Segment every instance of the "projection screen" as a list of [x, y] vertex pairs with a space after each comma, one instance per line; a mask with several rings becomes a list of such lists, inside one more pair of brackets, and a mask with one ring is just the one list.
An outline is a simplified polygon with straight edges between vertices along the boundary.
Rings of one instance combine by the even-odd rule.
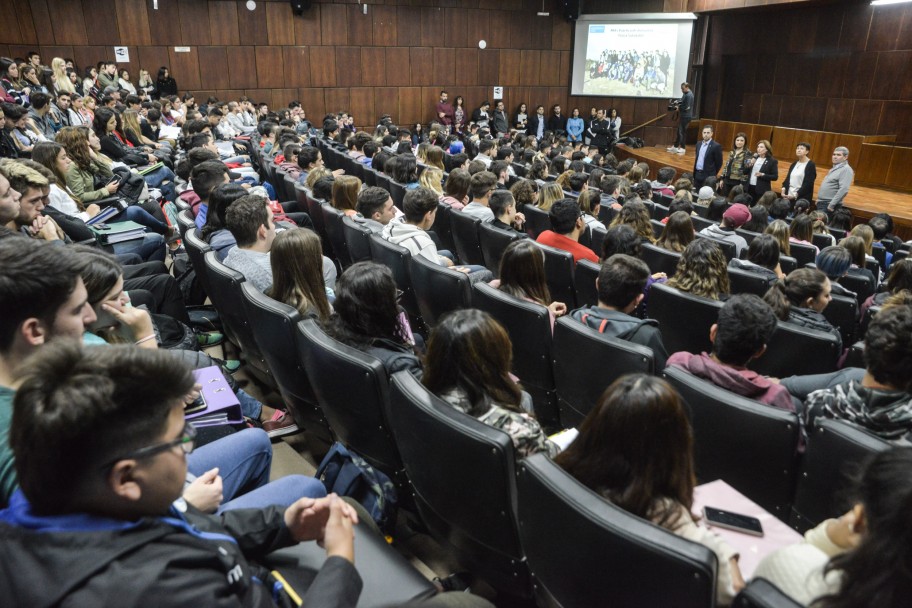
[[672, 98], [680, 95], [679, 84], [687, 79], [689, 54], [693, 25], [696, 16], [691, 13], [663, 14], [582, 15], [576, 23], [571, 95]]

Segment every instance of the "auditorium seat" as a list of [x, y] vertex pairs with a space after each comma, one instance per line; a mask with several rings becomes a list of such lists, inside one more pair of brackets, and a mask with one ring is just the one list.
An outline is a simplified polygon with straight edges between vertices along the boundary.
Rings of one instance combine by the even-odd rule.
[[709, 330], [716, 322], [723, 303], [680, 291], [661, 283], [654, 283], [650, 289], [648, 306], [649, 316], [659, 322], [663, 342], [669, 354], [680, 351], [685, 351], [693, 353], [709, 352], [713, 349], [709, 337]]
[[369, 239], [371, 231], [348, 216], [342, 217], [342, 229], [349, 257], [353, 263], [372, 259], [371, 258]]
[[328, 336], [312, 318], [297, 323], [297, 352], [309, 379], [318, 402], [334, 434], [339, 441], [391, 478], [400, 490], [406, 491], [407, 483], [399, 452], [387, 421], [387, 411], [389, 400], [389, 378], [381, 360], [341, 343]]
[[190, 209], [180, 210], [178, 214], [177, 219], [178, 226], [182, 240], [187, 232], [187, 231], [196, 229], [195, 223], [195, 219]]
[[[183, 238], [183, 244], [198, 281], [203, 290], [206, 295], [210, 294], [212, 289], [204, 259], [204, 255], [208, 252], [212, 250], [209, 244], [204, 241], [195, 234], [195, 229], [186, 232]], [[237, 342], [229, 334], [229, 339], [237, 345]]]
[[328, 204], [321, 205], [321, 211], [323, 215], [323, 222], [326, 232], [327, 238], [331, 246], [333, 254], [333, 258], [338, 261], [342, 268], [346, 268], [352, 264], [352, 260], [346, 242], [342, 223], [346, 214]]
[[607, 230], [596, 227], [590, 227], [591, 233], [591, 240], [590, 249], [595, 253], [597, 257], [601, 259], [603, 249], [604, 241], [607, 235]]
[[443, 203], [439, 203], [434, 223], [430, 230], [436, 234], [443, 248], [455, 253], [456, 249], [452, 231], [451, 213], [457, 213], [448, 205]]
[[810, 329], [794, 324], [780, 321], [768, 344], [766, 353], [758, 359], [750, 362], [749, 367], [762, 374], [779, 378], [797, 375], [824, 373], [835, 371], [840, 352], [837, 337], [832, 333]]
[[732, 294], [753, 294], [762, 297], [769, 289], [770, 283], [765, 276], [737, 268], [729, 267], [727, 270]]
[[574, 282], [576, 297], [577, 307], [598, 305], [598, 293], [596, 283], [600, 270], [600, 265], [592, 262], [589, 260], [581, 259], [576, 265], [574, 273]]
[[747, 244], [750, 245], [754, 238], [756, 238], [760, 233], [750, 231], [739, 228], [734, 231], [746, 240]]
[[535, 244], [543, 250], [545, 255], [544, 266], [546, 280], [552, 300], [566, 304], [569, 310], [576, 307], [576, 294], [574, 282], [574, 263], [572, 254], [564, 250], [537, 243]]
[[495, 277], [499, 277], [499, 270], [501, 259], [505, 250], [512, 242], [525, 237], [516, 231], [502, 229], [494, 226], [491, 223], [483, 222], [478, 227], [478, 234], [484, 262], [484, 266], [491, 270]]
[[455, 253], [461, 264], [484, 265], [484, 260], [480, 243], [478, 228], [480, 220], [472, 216], [458, 211], [454, 212], [451, 211], [450, 218], [454, 243], [456, 248]]
[[389, 185], [389, 192], [397, 208], [402, 209], [406, 189], [404, 185], [390, 178]]
[[863, 340], [865, 334], [874, 316], [881, 310], [880, 306], [871, 305], [866, 309], [865, 313], [860, 322], [857, 338], [859, 340]]
[[556, 402], [556, 396], [552, 362], [552, 335], [548, 310], [543, 306], [514, 297], [485, 283], [474, 283], [472, 294], [472, 306], [490, 314], [505, 328], [512, 342], [513, 354], [513, 372], [518, 378], [523, 388], [532, 396], [537, 417], [543, 426], [556, 427], [559, 419]]
[[735, 598], [732, 604], [732, 608], [802, 608], [802, 604], [796, 602], [770, 582], [761, 578], [753, 578], [739, 593]]
[[692, 223], [694, 224], [695, 231], [698, 232], [703, 229], [712, 225], [717, 225], [718, 223], [711, 220], [702, 215], [700, 215], [699, 211], [701, 207], [700, 205], [693, 205], [694, 209], [698, 212], [698, 216], [691, 216]]
[[795, 413], [772, 407], [730, 392], [674, 366], [664, 369], [664, 376], [679, 392], [687, 405], [694, 434], [694, 450], [698, 483], [704, 483], [721, 479], [782, 520], [787, 518], [792, 497], [797, 469], [797, 450], [800, 428], [798, 418]]
[[787, 275], [798, 268], [797, 260], [793, 257], [788, 256], [780, 255], [780, 268], [783, 273]]
[[823, 315], [833, 326], [837, 328], [842, 336], [842, 344], [847, 345], [853, 342], [858, 322], [859, 312], [859, 303], [855, 297], [833, 294], [830, 302], [823, 311]]
[[816, 248], [810, 245], [806, 245], [798, 243], [790, 243], [789, 247], [790, 251], [790, 257], [794, 257], [797, 263], [798, 267], [804, 267], [806, 264], [815, 262], [817, 254]]
[[857, 296], [858, 305], [863, 304], [866, 299], [875, 293], [876, 287], [873, 277], [862, 275], [848, 274], [838, 279], [838, 283], [847, 289], [854, 292]]
[[817, 249], [823, 250], [824, 248], [832, 245], [832, 240], [828, 234], [824, 234], [814, 233], [812, 236], [812, 244], [819, 248]]
[[274, 378], [283, 402], [299, 427], [306, 434], [309, 451], [318, 458], [328, 450], [334, 440], [332, 433], [319, 405], [297, 352], [296, 339], [296, 325], [301, 319], [299, 312], [294, 308], [271, 298], [260, 292], [247, 281], [241, 285], [248, 322], [256, 329], [254, 335], [261, 352]]
[[654, 370], [654, 355], [650, 348], [605, 335], [565, 315], [557, 319], [554, 328], [552, 358], [561, 425], [566, 428], [577, 427], [593, 408], [606, 388], [616, 379], [627, 373], [643, 373], [652, 374]]
[[808, 436], [807, 447], [800, 466], [797, 486], [789, 520], [789, 524], [802, 533], [828, 518], [839, 517], [852, 506], [848, 493], [852, 478], [866, 458], [890, 448], [890, 443], [849, 422], [818, 417], [807, 431]]
[[651, 219], [650, 222], [652, 229], [654, 238], [659, 239], [664, 231], [665, 225], [660, 221], [656, 219]]
[[324, 251], [332, 247], [328, 240], [323, 218], [322, 205], [327, 203], [315, 198], [311, 192], [305, 190], [305, 200], [307, 207], [307, 211], [314, 226], [314, 229], [324, 242]]
[[652, 206], [651, 213], [651, 219], [660, 221], [665, 218], [669, 215], [669, 207], [664, 205], [657, 202]]
[[229, 328], [229, 335], [236, 339], [243, 360], [248, 364], [247, 368], [257, 380], [272, 388], [278, 387], [255, 338], [253, 329], [247, 318], [241, 286], [245, 281], [242, 274], [218, 261], [215, 251], [209, 251], [203, 256], [212, 290], [208, 294], [212, 303], [218, 311], [223, 327]]
[[453, 310], [470, 307], [471, 285], [468, 275], [462, 272], [444, 267], [428, 260], [422, 256], [410, 256], [409, 269], [411, 282], [422, 318], [427, 325], [432, 328], [437, 325], [443, 315]]
[[508, 434], [457, 410], [431, 393], [409, 372], [399, 372], [392, 377], [388, 416], [409, 478], [418, 512], [433, 536], [455, 549], [459, 561], [499, 590], [514, 596], [527, 597], [531, 595], [531, 582], [519, 539], [516, 519], [515, 460], [513, 442]]
[[715, 588], [718, 565], [715, 555], [705, 546], [685, 539], [628, 513], [612, 504], [577, 481], [547, 457], [539, 454], [525, 459], [518, 465], [517, 486], [519, 532], [523, 549], [534, 577], [536, 597], [538, 606], [562, 606], [566, 608], [589, 608], [599, 606], [673, 606], [677, 608], [707, 608], [715, 605]]
[[276, 168], [274, 173], [272, 182], [278, 201], [284, 201], [289, 200], [285, 185], [285, 177], [287, 176], [287, 172], [281, 168]]
[[415, 324], [412, 329], [418, 332], [422, 322], [420, 313], [412, 286], [410, 275], [409, 262], [411, 255], [408, 249], [392, 243], [373, 233], [369, 238], [371, 257], [374, 262], [387, 266], [391, 270], [398, 288], [403, 292], [399, 302], [406, 310]]
[[531, 204], [525, 204], [522, 211], [526, 219], [526, 231], [532, 239], [536, 239], [543, 232], [547, 230], [551, 230], [551, 225], [549, 213]]
[[722, 250], [727, 262], [735, 258], [739, 257], [736, 245], [732, 242], [714, 238], [697, 233], [695, 238], [702, 238], [713, 242]]
[[369, 165], [363, 165], [363, 171], [364, 175], [363, 182], [369, 187], [373, 187], [377, 185], [377, 179], [376, 181], [377, 172], [372, 169]]
[[665, 272], [669, 278], [674, 276], [679, 261], [681, 257], [680, 253], [673, 252], [659, 246], [648, 243], [642, 243], [640, 247], [640, 253], [639, 257], [646, 263], [652, 273]]

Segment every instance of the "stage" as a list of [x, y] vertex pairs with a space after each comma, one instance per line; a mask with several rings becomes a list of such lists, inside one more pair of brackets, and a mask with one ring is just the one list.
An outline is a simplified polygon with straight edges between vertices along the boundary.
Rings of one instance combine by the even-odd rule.
[[[887, 212], [894, 220], [896, 235], [905, 240], [912, 240], [912, 194], [853, 184], [844, 202], [845, 206], [852, 210], [856, 223], [865, 222], [878, 212]], [[646, 162], [651, 167], [650, 180], [654, 180], [658, 170], [665, 165], [676, 169], [679, 175], [683, 172], [693, 172], [696, 152], [694, 145], [689, 145], [684, 155], [667, 152], [666, 146], [646, 147], [636, 149], [623, 146], [615, 146], [614, 153], [619, 160], [632, 158], [639, 162]], [[773, 191], [781, 192], [781, 184], [793, 159], [786, 160], [778, 159], [778, 171], [781, 179], [773, 183]], [[814, 194], [827, 173], [828, 168], [818, 167]], [[723, 153], [723, 161], [727, 160], [728, 150]]]

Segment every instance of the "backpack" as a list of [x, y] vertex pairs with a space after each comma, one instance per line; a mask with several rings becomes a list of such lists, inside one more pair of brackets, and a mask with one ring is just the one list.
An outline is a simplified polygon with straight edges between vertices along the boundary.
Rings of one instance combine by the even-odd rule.
[[398, 499], [396, 489], [389, 477], [374, 468], [361, 457], [338, 442], [335, 442], [316, 471], [316, 476], [325, 485], [327, 492], [334, 492], [339, 495], [353, 498], [362, 505], [384, 533], [391, 534], [395, 525]]

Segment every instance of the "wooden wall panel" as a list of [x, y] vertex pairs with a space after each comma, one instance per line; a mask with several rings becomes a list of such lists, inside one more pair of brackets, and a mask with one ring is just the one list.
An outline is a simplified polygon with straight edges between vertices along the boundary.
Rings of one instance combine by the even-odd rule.
[[[396, 87], [376, 87], [374, 90], [374, 100], [375, 116], [372, 122], [376, 122], [376, 118], [383, 114], [389, 114], [393, 116], [397, 114], [399, 109], [399, 98], [400, 88]], [[433, 107], [429, 113], [433, 114]]]
[[211, 23], [209, 13], [209, 3], [193, 0], [178, 0], [180, 16], [180, 28], [182, 43], [186, 45], [212, 45], [211, 38]]
[[326, 106], [324, 93], [324, 89], [320, 88], [301, 88], [298, 92], [297, 100], [301, 102], [302, 106], [307, 116], [311, 122], [319, 126], [323, 117], [326, 113]]
[[198, 48], [198, 56], [201, 67], [200, 74], [200, 88], [207, 89], [230, 89], [228, 62], [228, 57], [226, 47], [220, 46], [204, 46]]
[[386, 50], [378, 47], [361, 47], [362, 84], [369, 86], [382, 86], [386, 84]]
[[319, 45], [323, 44], [321, 27], [322, 21], [322, 12], [320, 4], [313, 4], [310, 10], [303, 15], [294, 17], [295, 40], [296, 45]]
[[887, 177], [887, 182], [899, 188], [907, 190], [912, 189], [912, 173], [908, 169], [912, 164], [912, 148], [895, 148], [893, 154], [890, 167]]
[[455, 78], [454, 82], [456, 85], [465, 86], [477, 85], [479, 81], [479, 53], [478, 49], [458, 49], [455, 54], [456, 58], [455, 63]]
[[238, 27], [241, 44], [254, 45], [268, 45], [268, 31], [266, 11], [264, 9], [251, 11], [246, 8], [244, 1], [240, 0], [237, 3], [239, 29]]
[[352, 116], [358, 121], [368, 123], [374, 120], [378, 115], [375, 110], [374, 101], [374, 87], [353, 87], [350, 91], [350, 100], [348, 108]]
[[[151, 78], [156, 79], [159, 68], [163, 66], [170, 66], [170, 59], [168, 47], [160, 46], [144, 46], [137, 49], [138, 55], [139, 65], [149, 71]], [[110, 57], [111, 51], [110, 47], [99, 47], [94, 63], [101, 59]], [[184, 75], [178, 73], [175, 78], [182, 90], [187, 90], [185, 86], [181, 84]], [[133, 70], [137, 72], [133, 77], [138, 80], [138, 71]]]
[[268, 45], [295, 45], [295, 37], [294, 18], [291, 7], [288, 3], [265, 3]]
[[378, 46], [392, 46], [396, 45], [397, 33], [397, 17], [395, 7], [374, 6], [369, 8], [369, 12], [372, 16], [372, 31], [374, 44]]
[[456, 53], [455, 49], [447, 48], [434, 48], [433, 63], [435, 67], [435, 82], [446, 83], [455, 83], [455, 61]]
[[275, 46], [257, 46], [255, 50], [257, 81], [258, 88], [283, 88], [288, 86], [284, 72], [284, 64], [282, 48]]
[[423, 120], [427, 112], [422, 106], [421, 99], [421, 91], [420, 87], [399, 87], [399, 124], [406, 124]]
[[[191, 47], [190, 52], [184, 52], [178, 53], [174, 51], [174, 47], [169, 47], [169, 58], [167, 64], [161, 64], [170, 66], [170, 71], [174, 74], [179, 74], [181, 79], [180, 82], [182, 87], [191, 90], [199, 88], [201, 85], [200, 69], [208, 69], [207, 66], [201, 66], [198, 55], [198, 47]], [[157, 71], [150, 70], [150, 74], [154, 79], [157, 74]], [[133, 78], [138, 79], [138, 74]]]
[[258, 86], [256, 69], [257, 67], [254, 47], [250, 46], [228, 46], [227, 51], [229, 67], [229, 80], [231, 88], [255, 88]]
[[[210, 37], [211, 44], [216, 45], [239, 45], [241, 42], [239, 31], [239, 19], [237, 3], [232, 2], [209, 2], [208, 6]], [[192, 26], [190, 28], [192, 32]]]
[[520, 84], [527, 85], [536, 85], [541, 84], [539, 75], [541, 59], [541, 52], [534, 50], [523, 50], [521, 53]]
[[347, 7], [348, 15], [348, 44], [352, 46], [372, 47], [374, 45], [373, 38], [373, 21], [371, 15], [363, 15], [360, 4], [352, 4]]
[[145, 0], [114, 0], [114, 7], [118, 16], [118, 28], [121, 44], [130, 46], [135, 45], [151, 45], [152, 41], [147, 6]]
[[[82, 4], [79, 0], [48, 0], [48, 10], [54, 17], [53, 37], [56, 44], [86, 45], [88, 42]], [[8, 38], [0, 38], [6, 40]]]
[[312, 85], [320, 87], [332, 87], [336, 86], [335, 54], [334, 48], [330, 46], [315, 46], [310, 48], [310, 59], [311, 75]]
[[855, 182], [877, 185], [885, 184], [890, 167], [894, 146], [870, 144], [862, 144], [862, 150], [856, 163], [852, 163], [856, 173]]
[[395, 9], [396, 13], [397, 34], [396, 43], [399, 46], [422, 46], [421, 40], [422, 36], [421, 27], [422, 12], [420, 7], [406, 6], [400, 6]]
[[394, 86], [408, 86], [410, 83], [410, 54], [408, 48], [400, 47], [386, 48], [386, 84]]
[[326, 88], [324, 94], [327, 108], [334, 112], [345, 111], [349, 111], [350, 101], [350, 89], [341, 87]]
[[311, 86], [310, 53], [308, 47], [298, 46], [283, 46], [283, 61], [285, 69], [285, 82], [286, 86], [298, 88]]
[[50, 45], [55, 43], [54, 32], [52, 28], [48, 28], [46, 24], [51, 23], [51, 16], [46, 0], [30, 0], [32, 18], [35, 25], [35, 29], [37, 41], [40, 45]]
[[336, 47], [335, 52], [336, 80], [337, 86], [344, 87], [348, 87], [361, 84], [362, 80], [361, 48], [357, 47]]
[[479, 63], [478, 80], [478, 84], [492, 86], [500, 84], [500, 56], [503, 51], [497, 50], [486, 49], [478, 51]]
[[321, 44], [328, 46], [348, 44], [348, 18], [346, 7], [340, 4], [321, 4], [321, 26], [322, 40]]
[[[52, 33], [47, 27], [38, 28], [36, 24], [45, 24], [50, 22], [47, 13], [35, 15], [33, 13], [31, 3], [27, 0], [14, 0], [12, 11], [4, 14], [4, 18], [9, 18], [10, 13], [18, 18], [20, 35], [18, 41], [19, 44], [35, 45], [42, 43], [53, 43]], [[38, 30], [42, 28], [42, 39], [39, 41]], [[52, 39], [47, 39], [49, 33]]]
[[409, 54], [410, 68], [410, 84], [415, 85], [431, 85], [439, 79], [435, 69], [433, 48], [427, 47], [412, 47]]
[[180, 24], [181, 14], [179, 5], [175, 2], [161, 3], [157, 11], [154, 11], [149, 23], [151, 38], [158, 44], [173, 46], [182, 44], [183, 40], [181, 29], [178, 24]]

